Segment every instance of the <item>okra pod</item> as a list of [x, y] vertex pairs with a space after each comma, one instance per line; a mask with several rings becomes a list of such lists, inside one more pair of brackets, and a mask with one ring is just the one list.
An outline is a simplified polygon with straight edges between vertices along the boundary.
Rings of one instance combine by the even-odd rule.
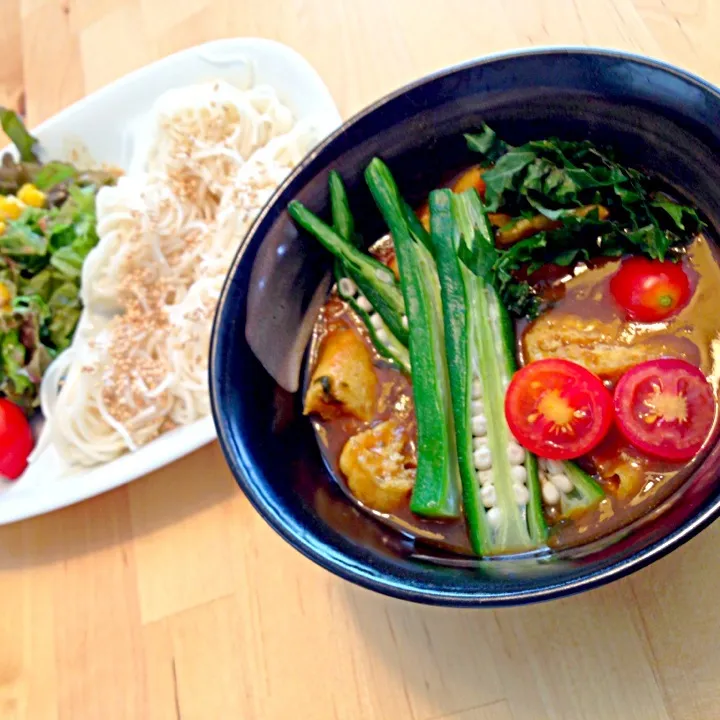
[[403, 318], [405, 311], [402, 293], [396, 282], [391, 270], [374, 258], [361, 251], [299, 202], [293, 200], [288, 206], [288, 212], [297, 223], [316, 238], [321, 244], [343, 263], [344, 268], [388, 327], [391, 333], [405, 346], [408, 341], [408, 330], [404, 327]]
[[493, 286], [484, 276], [473, 273], [458, 257], [470, 252], [479, 267], [487, 266], [482, 256], [494, 250], [492, 232], [480, 199], [474, 189], [457, 196], [447, 189], [430, 193], [430, 212], [433, 247], [441, 276], [447, 359], [450, 373], [457, 445], [463, 489], [464, 506], [471, 542], [476, 552], [483, 555], [534, 549], [544, 544], [547, 532], [542, 510], [536, 459], [519, 445], [511, 435], [505, 418], [504, 405], [506, 389], [516, 368], [514, 331], [512, 323]]
[[383, 162], [375, 157], [365, 172], [366, 181], [393, 237], [410, 329], [409, 344], [414, 401], [418, 435], [416, 480], [410, 506], [414, 513], [430, 517], [457, 517], [460, 513], [460, 485], [448, 375], [445, 353], [439, 282], [434, 261], [427, 247], [413, 235], [408, 219], [407, 207], [401, 197], [391, 173]]
[[367, 331], [374, 346], [382, 356], [392, 362], [406, 375], [410, 375], [410, 360], [408, 350], [395, 337], [384, 324], [380, 324], [381, 320], [373, 311], [367, 302], [363, 302], [364, 296], [350, 279], [343, 274], [342, 264], [336, 264], [337, 293], [349, 305], [366, 327]]
[[349, 207], [349, 202], [343, 181], [340, 175], [337, 171], [330, 171], [328, 180], [333, 224], [334, 230], [343, 238], [357, 247], [360, 245], [355, 230], [354, 218]]
[[543, 496], [547, 504], [559, 506], [560, 512], [563, 517], [568, 517], [575, 513], [587, 510], [598, 504], [606, 496], [603, 488], [587, 473], [576, 464], [570, 461], [558, 461], [539, 459], [540, 476], [543, 486]]
[[472, 377], [470, 365], [470, 322], [465, 284], [457, 254], [457, 247], [460, 241], [459, 229], [454, 219], [452, 210], [453, 196], [451, 192], [441, 191], [430, 195], [430, 222], [431, 238], [440, 281], [444, 323], [444, 334], [456, 440], [456, 444], [462, 489], [463, 504], [469, 540], [474, 551], [479, 555], [486, 555], [491, 549], [492, 531], [488, 523], [480, 494], [480, 487], [473, 462], [472, 434], [470, 409]]
[[[391, 332], [350, 277], [342, 261], [335, 257], [335, 273], [338, 294], [348, 305], [363, 323], [374, 346], [381, 355], [393, 363], [403, 372], [409, 375], [410, 367], [408, 350]], [[355, 230], [355, 225], [344, 184], [341, 177], [337, 171], [331, 171], [329, 175], [329, 189], [334, 230], [344, 239], [357, 247], [361, 245], [361, 239]]]

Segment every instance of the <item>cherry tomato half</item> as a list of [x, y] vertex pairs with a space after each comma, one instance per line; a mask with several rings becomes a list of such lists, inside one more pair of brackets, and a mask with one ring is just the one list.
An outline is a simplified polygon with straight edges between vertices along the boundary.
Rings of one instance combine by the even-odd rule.
[[0, 476], [9, 479], [17, 479], [27, 467], [27, 459], [33, 447], [33, 441], [31, 427], [22, 410], [17, 405], [4, 398], [0, 398]]
[[562, 359], [546, 359], [530, 363], [515, 374], [506, 392], [505, 411], [508, 425], [520, 444], [540, 457], [557, 460], [574, 458], [584, 455], [597, 445], [607, 433], [612, 423], [612, 396], [597, 376], [578, 364]]
[[655, 322], [668, 318], [684, 307], [691, 297], [691, 289], [689, 279], [680, 264], [667, 261], [662, 262], [641, 257], [632, 257], [625, 260], [610, 281], [610, 290], [615, 300], [624, 310], [628, 319], [644, 322]]
[[679, 359], [662, 358], [637, 364], [622, 376], [615, 389], [614, 404], [618, 427], [625, 437], [639, 449], [651, 455], [670, 460], [688, 460], [698, 453], [712, 428], [715, 416], [715, 400], [713, 391], [701, 370], [687, 362]]

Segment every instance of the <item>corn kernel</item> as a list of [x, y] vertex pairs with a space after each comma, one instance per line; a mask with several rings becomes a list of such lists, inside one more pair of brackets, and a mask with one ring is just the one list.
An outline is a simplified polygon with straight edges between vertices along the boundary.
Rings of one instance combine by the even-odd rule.
[[32, 184], [28, 183], [22, 186], [18, 192], [18, 199], [22, 202], [31, 207], [40, 208], [44, 206], [46, 198], [45, 194]]
[[21, 216], [25, 206], [15, 196], [0, 196], [0, 219], [9, 220], [16, 220]]
[[4, 283], [0, 283], [0, 309], [7, 307], [12, 299], [10, 291]]

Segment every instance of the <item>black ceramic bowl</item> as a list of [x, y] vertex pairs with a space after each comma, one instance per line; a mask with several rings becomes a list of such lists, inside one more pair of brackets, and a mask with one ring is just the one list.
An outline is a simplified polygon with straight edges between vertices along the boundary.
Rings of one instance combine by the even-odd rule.
[[720, 514], [720, 485], [714, 482], [720, 463], [720, 448], [716, 445], [685, 487], [679, 501], [666, 503], [637, 527], [584, 550], [579, 557], [562, 557], [549, 562], [501, 560], [453, 563], [438, 552], [420, 549], [351, 506], [326, 472], [309, 422], [300, 415], [300, 398], [284, 394], [259, 363], [246, 340], [247, 312], [262, 314], [262, 333], [288, 333], [289, 293], [301, 294], [305, 308], [330, 262], [310, 239], [298, 236], [284, 209], [296, 197], [316, 212], [328, 214], [327, 173], [337, 168], [350, 185], [351, 201], [365, 238], [379, 237], [383, 228], [362, 181], [363, 168], [376, 154], [388, 162], [404, 192], [414, 193], [410, 201], [421, 201], [448, 171], [472, 164], [461, 135], [486, 121], [513, 144], [553, 135], [615, 146], [625, 161], [657, 174], [700, 207], [715, 234], [720, 227], [720, 91], [701, 79], [657, 61], [610, 51], [552, 49], [499, 55], [443, 71], [401, 89], [354, 117], [310, 154], [285, 183], [259, 217], [231, 269], [216, 315], [211, 356], [211, 386], [213, 410], [222, 447], [237, 481], [255, 507], [283, 537], [306, 556], [344, 578], [386, 594], [422, 602], [460, 606], [509, 605], [564, 596], [605, 583], [648, 564], [696, 534]]

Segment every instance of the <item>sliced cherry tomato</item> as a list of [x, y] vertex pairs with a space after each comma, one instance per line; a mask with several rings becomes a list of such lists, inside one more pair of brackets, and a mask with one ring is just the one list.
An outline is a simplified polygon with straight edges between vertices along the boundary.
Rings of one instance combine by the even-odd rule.
[[652, 260], [642, 257], [632, 257], [625, 260], [610, 281], [610, 290], [615, 300], [624, 310], [628, 319], [644, 322], [656, 322], [667, 318], [676, 313], [686, 305], [691, 296], [690, 282], [687, 275], [679, 263]]
[[0, 398], [0, 476], [9, 479], [17, 479], [27, 467], [27, 459], [33, 447], [33, 441], [31, 427], [23, 411], [17, 405], [4, 398]]
[[688, 460], [697, 454], [711, 431], [714, 423], [716, 403], [712, 388], [701, 370], [687, 362], [679, 359], [662, 358], [637, 364], [622, 376], [615, 389], [614, 404], [618, 427], [625, 437], [639, 449], [651, 455], [670, 460]]
[[587, 453], [599, 443], [607, 433], [612, 423], [612, 396], [597, 376], [578, 364], [562, 359], [546, 359], [530, 363], [515, 374], [507, 390], [505, 402], [505, 413], [510, 428], [520, 444], [540, 457], [559, 460], [579, 457]]

